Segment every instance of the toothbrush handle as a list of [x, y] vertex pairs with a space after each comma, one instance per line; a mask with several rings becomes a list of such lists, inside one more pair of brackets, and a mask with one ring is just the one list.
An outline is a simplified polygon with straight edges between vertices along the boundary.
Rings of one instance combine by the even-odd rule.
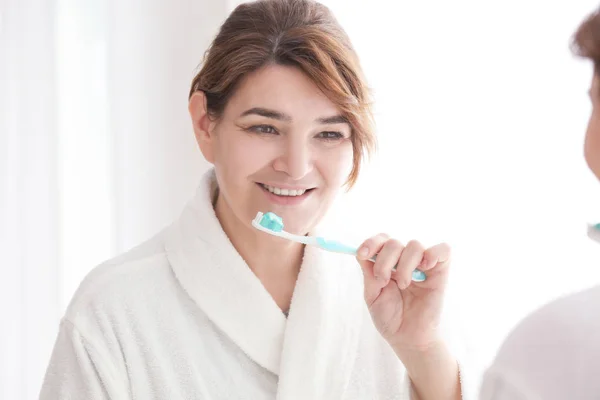
[[[305, 243], [308, 244], [313, 244], [325, 250], [341, 253], [350, 254], [356, 256], [358, 249], [344, 244], [340, 242], [332, 240], [328, 240], [321, 237], [307, 237], [306, 240], [314, 240], [314, 243]], [[426, 280], [426, 275], [423, 271], [415, 270], [412, 274], [412, 281], [418, 282], [422, 282]], [[375, 263], [376, 255], [369, 259]], [[397, 265], [393, 267], [393, 271], [396, 271]]]
[[[426, 280], [426, 275], [424, 272], [417, 269], [413, 271], [412, 276], [412, 281], [418, 282], [422, 282]], [[370, 261], [375, 262], [377, 257], [377, 254], [369, 259]], [[397, 270], [398, 264], [397, 264], [392, 268], [393, 272]]]

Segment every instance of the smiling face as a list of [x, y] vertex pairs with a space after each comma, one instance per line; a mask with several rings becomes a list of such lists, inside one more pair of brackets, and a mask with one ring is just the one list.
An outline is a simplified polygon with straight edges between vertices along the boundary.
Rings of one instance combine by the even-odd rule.
[[282, 217], [287, 231], [305, 235], [319, 222], [346, 181], [352, 169], [353, 149], [351, 141], [352, 129], [338, 109], [303, 72], [293, 66], [269, 65], [245, 77], [229, 100], [219, 121], [211, 121], [206, 114], [206, 103], [203, 93], [196, 93], [190, 101], [190, 109], [198, 142], [206, 159], [214, 165], [220, 190], [216, 208], [220, 219], [226, 219], [229, 225], [249, 225], [258, 211], [274, 213]]

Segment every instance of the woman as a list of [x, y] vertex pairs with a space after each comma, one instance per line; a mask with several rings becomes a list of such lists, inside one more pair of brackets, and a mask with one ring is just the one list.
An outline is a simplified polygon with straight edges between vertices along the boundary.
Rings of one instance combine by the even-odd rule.
[[[450, 258], [449, 249], [444, 243], [425, 250], [416, 240], [405, 245], [382, 234], [367, 239], [359, 249], [360, 270], [352, 258], [307, 247], [260, 232], [250, 225], [258, 211], [272, 211], [282, 217], [288, 231], [299, 234], [313, 233], [341, 188], [356, 181], [363, 153], [374, 148], [375, 139], [370, 120], [369, 97], [356, 54], [347, 37], [326, 7], [308, 0], [266, 0], [238, 6], [222, 26], [192, 84], [188, 106], [200, 152], [215, 167], [205, 176], [197, 194], [176, 222], [154, 239], [93, 271], [82, 284], [65, 314], [41, 395], [43, 399], [68, 398], [109, 399], [410, 399], [440, 400], [461, 398], [459, 367], [438, 329]], [[426, 272], [426, 282], [411, 282], [411, 273], [418, 268]], [[366, 261], [378, 253], [377, 263]]]
[[[507, 339], [485, 377], [480, 398], [487, 400], [532, 400], [536, 399], [551, 400], [595, 400], [600, 398], [600, 285], [585, 291], [559, 299], [543, 307], [524, 320]], [[585, 158], [590, 169], [600, 180], [600, 15], [598, 10], [582, 23], [574, 37], [574, 49], [577, 55], [590, 59], [594, 62], [594, 71], [589, 95], [592, 103], [592, 111], [585, 138]]]

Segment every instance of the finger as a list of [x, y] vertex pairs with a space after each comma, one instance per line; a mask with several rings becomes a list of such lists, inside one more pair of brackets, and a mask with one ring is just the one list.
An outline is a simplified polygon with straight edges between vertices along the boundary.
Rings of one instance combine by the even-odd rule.
[[367, 304], [370, 307], [380, 294], [382, 290], [385, 286], [382, 281], [376, 279], [373, 273], [373, 262], [369, 260], [358, 260], [359, 263], [363, 272], [364, 280], [364, 297]]
[[389, 239], [388, 235], [384, 233], [380, 233], [364, 241], [359, 248], [357, 252], [357, 258], [360, 260], [367, 260], [372, 257], [380, 251], [385, 242]]
[[451, 255], [451, 249], [449, 245], [445, 243], [441, 243], [430, 248], [425, 251], [423, 255], [423, 259], [422, 263], [419, 267], [420, 270], [425, 271], [430, 270], [436, 267], [444, 267], [448, 266], [450, 261]]
[[425, 249], [421, 243], [413, 240], [408, 243], [401, 255], [399, 260], [396, 275], [396, 280], [397, 284], [400, 289], [406, 289], [411, 284], [413, 271], [419, 267], [422, 263], [424, 256]]
[[404, 245], [395, 239], [388, 239], [377, 254], [375, 263], [373, 268], [376, 279], [380, 279], [387, 284], [391, 278], [392, 270], [397, 265], [402, 253], [404, 249]]
[[363, 272], [364, 280], [364, 296], [366, 301], [369, 306], [376, 300], [385, 284], [382, 281], [375, 278], [373, 267], [375, 262], [368, 260], [379, 251], [385, 242], [389, 239], [388, 235], [381, 233], [370, 238], [363, 242], [357, 252], [357, 259]]

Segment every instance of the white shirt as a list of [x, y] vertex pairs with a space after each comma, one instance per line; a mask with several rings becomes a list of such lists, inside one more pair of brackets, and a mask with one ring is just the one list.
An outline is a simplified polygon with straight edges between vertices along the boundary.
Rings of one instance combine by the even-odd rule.
[[[64, 317], [42, 390], [41, 399], [249, 399], [254, 400], [329, 399], [410, 399], [410, 382], [402, 364], [374, 327], [363, 299], [362, 272], [352, 257], [322, 251], [307, 246], [287, 319], [269, 294], [232, 246], [215, 216], [211, 202], [211, 188], [213, 177], [209, 172], [196, 196], [173, 225], [147, 243], [93, 270], [79, 287]], [[463, 390], [468, 394], [469, 388], [463, 384]]]
[[579, 293], [560, 299], [542, 308], [524, 320], [507, 339], [499, 352], [495, 361], [486, 373], [481, 392], [480, 400], [600, 400], [600, 286]]

